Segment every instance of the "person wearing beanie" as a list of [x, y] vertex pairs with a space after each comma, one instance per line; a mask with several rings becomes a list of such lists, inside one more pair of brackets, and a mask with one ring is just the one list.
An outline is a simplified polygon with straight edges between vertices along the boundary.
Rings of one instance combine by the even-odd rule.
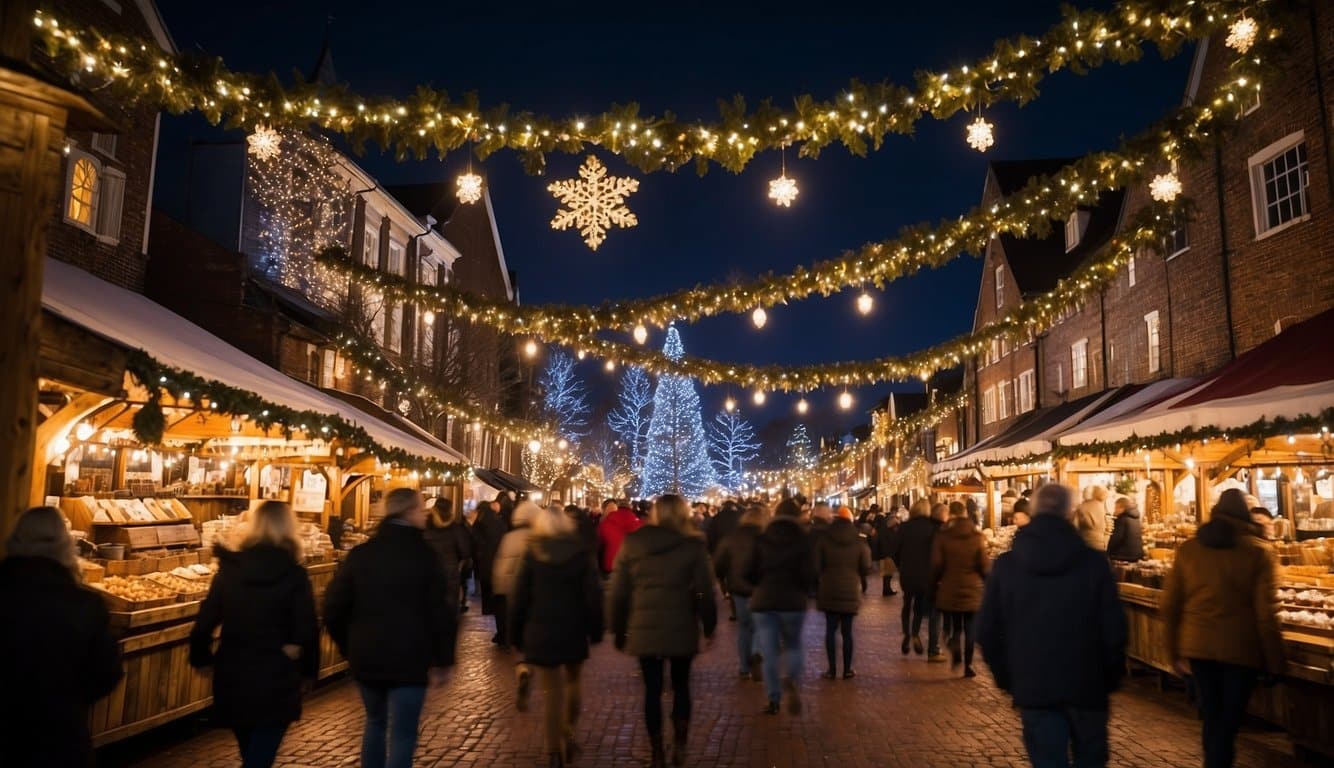
[[989, 576], [977, 622], [977, 639], [998, 687], [1008, 692], [1020, 714], [1024, 744], [1033, 765], [1071, 765], [1104, 767], [1109, 761], [1108, 726], [1110, 693], [1116, 689], [1125, 670], [1126, 620], [1112, 571], [1104, 555], [1087, 546], [1073, 524], [1072, 492], [1062, 484], [1050, 483], [1038, 490], [1032, 502], [1033, 520], [1016, 532], [1011, 550], [998, 556]]
[[1166, 582], [1161, 611], [1166, 624], [1167, 650], [1177, 672], [1193, 679], [1199, 694], [1205, 766], [1232, 766], [1235, 756], [1235, 739], [1242, 724], [1251, 692], [1258, 681], [1280, 674], [1285, 669], [1284, 648], [1278, 624], [1275, 578], [1276, 564], [1272, 550], [1259, 539], [1245, 495], [1238, 489], [1224, 490], [1211, 512], [1211, 519], [1199, 528], [1195, 537], [1180, 546]]
[[118, 644], [109, 630], [109, 615], [101, 597], [80, 584], [73, 542], [59, 509], [39, 506], [20, 514], [4, 547], [8, 555], [0, 564], [0, 605], [4, 606], [5, 621], [0, 623], [0, 647], [10, 651], [0, 655], [0, 737], [4, 743], [2, 764], [19, 768], [90, 765], [93, 757], [89, 731], [89, 712], [95, 702], [112, 691], [123, 675]]

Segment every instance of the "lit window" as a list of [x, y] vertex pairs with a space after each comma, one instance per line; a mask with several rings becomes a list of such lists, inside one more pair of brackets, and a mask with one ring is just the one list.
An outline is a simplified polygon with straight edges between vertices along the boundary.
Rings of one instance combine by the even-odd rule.
[[1144, 317], [1147, 335], [1148, 363], [1150, 373], [1157, 373], [1161, 367], [1160, 340], [1160, 330], [1159, 313], [1155, 310]]
[[1020, 374], [1017, 383], [1017, 413], [1027, 413], [1035, 408], [1035, 373], [1032, 368]]
[[94, 229], [98, 184], [100, 173], [98, 164], [89, 155], [72, 155], [69, 186], [66, 209], [66, 220], [90, 231]]
[[995, 305], [998, 310], [1004, 306], [1004, 270], [1003, 266], [997, 266], [994, 271], [994, 285]]
[[1087, 386], [1088, 364], [1087, 356], [1088, 340], [1083, 339], [1071, 345], [1072, 376], [1071, 381], [1072, 389], [1078, 389]]
[[1309, 180], [1306, 146], [1303, 132], [1297, 132], [1252, 156], [1249, 163], [1256, 233], [1259, 237], [1309, 217], [1310, 207], [1308, 192]]

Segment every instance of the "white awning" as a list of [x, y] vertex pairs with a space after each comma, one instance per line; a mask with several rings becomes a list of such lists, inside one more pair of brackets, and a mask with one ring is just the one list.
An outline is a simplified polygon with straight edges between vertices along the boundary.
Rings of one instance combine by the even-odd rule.
[[48, 258], [45, 265], [43, 308], [81, 327], [129, 349], [141, 350], [159, 362], [255, 394], [278, 405], [336, 415], [364, 429], [376, 441], [385, 447], [401, 449], [425, 459], [454, 463], [467, 461], [463, 455], [428, 436], [412, 434], [371, 416], [352, 405], [286, 375], [256, 359], [146, 297], [111, 284], [73, 266]]

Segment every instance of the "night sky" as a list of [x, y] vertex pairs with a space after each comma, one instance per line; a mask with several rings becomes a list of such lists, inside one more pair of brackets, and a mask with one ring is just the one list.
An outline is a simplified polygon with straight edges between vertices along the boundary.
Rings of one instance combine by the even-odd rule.
[[[625, 21], [625, 5], [603, 12], [584, 5], [569, 5], [562, 15], [506, 3], [499, 12], [456, 3], [464, 10], [424, 13], [418, 4], [315, 1], [197, 3], [192, 0], [160, 0], [160, 8], [179, 47], [218, 54], [237, 71], [311, 71], [320, 49], [328, 16], [336, 76], [359, 93], [405, 95], [422, 82], [458, 96], [476, 90], [485, 106], [498, 102], [556, 116], [599, 112], [614, 102], [638, 101], [644, 115], [673, 110], [680, 118], [717, 117], [716, 101], [741, 92], [753, 106], [766, 96], [783, 105], [796, 95], [837, 96], [850, 80], [911, 82], [915, 69], [956, 67], [988, 53], [999, 37], [1040, 33], [1060, 18], [1056, 0], [889, 3], [876, 12], [821, 3], [816, 15], [759, 17], [709, 6], [656, 6], [661, 21]], [[557, 205], [545, 188], [550, 180], [574, 176], [583, 156], [550, 155], [545, 177], [527, 176], [513, 153], [501, 152], [477, 166], [489, 185], [509, 266], [517, 272], [524, 303], [589, 303], [637, 297], [812, 263], [868, 241], [893, 236], [902, 225], [957, 216], [979, 202], [987, 160], [1067, 156], [1112, 147], [1180, 103], [1189, 65], [1189, 49], [1164, 63], [1151, 51], [1139, 64], [1105, 66], [1084, 77], [1064, 71], [1047, 79], [1036, 102], [987, 110], [998, 141], [984, 156], [965, 145], [963, 114], [946, 122], [922, 121], [913, 137], [890, 135], [881, 151], [859, 159], [837, 145], [814, 160], [788, 156], [788, 174], [800, 182], [801, 195], [789, 210], [767, 199], [767, 181], [778, 175], [778, 155], [762, 155], [738, 176], [715, 168], [701, 180], [692, 169], [643, 175], [608, 154], [599, 156], [614, 173], [640, 178], [640, 189], [628, 202], [641, 223], [632, 230], [613, 230], [597, 252], [589, 251], [575, 231], [555, 232], [547, 225]], [[977, 259], [961, 258], [945, 268], [888, 285], [868, 318], [854, 312], [855, 291], [770, 309], [768, 326], [756, 332], [747, 315], [718, 317], [681, 330], [691, 355], [758, 363], [811, 364], [910, 352], [970, 330], [981, 271]], [[197, 117], [164, 117], [156, 205], [182, 217], [189, 141], [230, 138]], [[461, 152], [444, 160], [400, 164], [374, 153], [356, 160], [385, 184], [453, 179], [466, 160]], [[869, 419], [864, 410], [892, 387], [914, 390], [907, 382], [861, 390], [852, 413], [838, 412], [833, 391], [813, 393], [809, 421], [814, 435], [833, 433]], [[786, 432], [796, 397], [771, 396], [763, 409], [751, 406], [749, 393], [732, 390], [756, 425]], [[593, 362], [583, 370], [600, 399], [613, 397], [612, 378]], [[707, 420], [729, 391], [714, 386], [703, 393]]]

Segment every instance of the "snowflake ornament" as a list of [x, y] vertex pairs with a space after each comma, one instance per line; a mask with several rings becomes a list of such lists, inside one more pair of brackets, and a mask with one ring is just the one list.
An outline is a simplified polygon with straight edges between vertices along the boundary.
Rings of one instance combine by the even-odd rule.
[[270, 160], [281, 154], [281, 139], [276, 130], [261, 124], [256, 126], [255, 131], [247, 137], [248, 149], [249, 153], [258, 159], [264, 161]]
[[627, 228], [638, 225], [637, 217], [625, 205], [625, 198], [637, 190], [639, 181], [635, 179], [609, 176], [607, 170], [597, 158], [590, 155], [579, 171], [580, 180], [564, 180], [551, 183], [547, 188], [565, 207], [558, 210], [551, 222], [552, 229], [564, 230], [572, 226], [577, 227], [590, 249], [596, 250], [603, 241], [612, 226]]
[[787, 177], [783, 174], [769, 182], [769, 197], [774, 200], [776, 204], [782, 207], [790, 207], [799, 193], [798, 185], [794, 179]]
[[1159, 202], [1172, 202], [1184, 190], [1181, 182], [1175, 173], [1156, 175], [1150, 183], [1150, 192], [1153, 199]]
[[983, 153], [994, 144], [993, 125], [979, 115], [976, 120], [967, 126], [967, 142], [971, 148]]
[[1229, 28], [1229, 33], [1225, 40], [1225, 45], [1241, 54], [1246, 54], [1256, 41], [1259, 29], [1256, 21], [1246, 17], [1242, 17], [1233, 23]]
[[481, 200], [483, 179], [479, 175], [469, 172], [458, 176], [456, 182], [457, 189], [456, 193], [459, 201], [465, 204], [472, 204]]

